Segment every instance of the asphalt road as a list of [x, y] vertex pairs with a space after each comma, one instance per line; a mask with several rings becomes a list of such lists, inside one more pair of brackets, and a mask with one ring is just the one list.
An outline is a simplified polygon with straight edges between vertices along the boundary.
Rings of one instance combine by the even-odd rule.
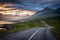
[[0, 40], [55, 40], [51, 34], [51, 32], [47, 30], [51, 29], [49, 28], [31, 28], [33, 29], [23, 30], [25, 31], [20, 31], [13, 33], [7, 35]]
[[[1, 38], [0, 40], [56, 40], [54, 36], [52, 34], [50, 29], [52, 28], [46, 27], [44, 28], [34, 28], [21, 31], [20, 31], [13, 33], [7, 35]], [[46, 26], [48, 26], [45, 22], [41, 21], [44, 23], [45, 23]]]

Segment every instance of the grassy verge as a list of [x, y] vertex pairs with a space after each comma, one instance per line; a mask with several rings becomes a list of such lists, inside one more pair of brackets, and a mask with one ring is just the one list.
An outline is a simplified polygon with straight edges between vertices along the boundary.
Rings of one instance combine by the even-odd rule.
[[53, 27], [52, 32], [54, 36], [55, 36], [57, 40], [60, 40], [60, 21], [52, 20], [54, 21], [50, 20], [45, 22], [47, 22], [47, 23]]
[[23, 22], [16, 24], [12, 24], [15, 26], [17, 26], [12, 29], [6, 30], [0, 30], [0, 35], [3, 35], [14, 32], [21, 30], [23, 30], [36, 27], [44, 27], [46, 26], [42, 23], [41, 22], [39, 19], [38, 21], [37, 20], [28, 22]]
[[60, 40], [60, 30], [56, 29], [52, 29], [52, 32], [54, 36], [55, 36], [57, 40]]
[[51, 20], [47, 20], [49, 21], [45, 21], [51, 26], [53, 26], [53, 28], [60, 28], [60, 21], [52, 20], [54, 21]]

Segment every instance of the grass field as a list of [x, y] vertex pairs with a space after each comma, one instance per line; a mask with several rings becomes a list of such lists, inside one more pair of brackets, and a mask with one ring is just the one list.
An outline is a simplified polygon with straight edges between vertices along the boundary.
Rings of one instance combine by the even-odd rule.
[[15, 26], [17, 26], [12, 29], [6, 30], [0, 30], [0, 35], [3, 35], [14, 32], [21, 30], [23, 30], [36, 27], [44, 27], [46, 26], [42, 23], [41, 22], [39, 19], [38, 21], [37, 20], [28, 22], [23, 22], [16, 24], [12, 24]]

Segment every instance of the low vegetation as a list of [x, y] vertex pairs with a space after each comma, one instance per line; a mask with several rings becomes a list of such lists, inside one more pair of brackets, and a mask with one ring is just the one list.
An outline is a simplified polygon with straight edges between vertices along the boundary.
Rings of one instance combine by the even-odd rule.
[[44, 27], [46, 26], [42, 23], [41, 22], [40, 20], [36, 20], [34, 21], [26, 22], [22, 22], [17, 24], [13, 24], [13, 26], [17, 26], [13, 28], [8, 30], [0, 30], [0, 35], [4, 35], [8, 33], [15, 32], [21, 30], [23, 30], [36, 27]]
[[[51, 18], [50, 19], [48, 18], [46, 21], [49, 25], [53, 27], [52, 32], [53, 34], [57, 38], [57, 40], [60, 40], [60, 20], [59, 17], [52, 17], [52, 19]], [[49, 20], [48, 19], [49, 19]]]

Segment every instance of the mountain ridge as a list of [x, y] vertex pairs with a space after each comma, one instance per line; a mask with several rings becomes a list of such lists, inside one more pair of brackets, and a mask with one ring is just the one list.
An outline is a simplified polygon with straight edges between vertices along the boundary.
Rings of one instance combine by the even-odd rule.
[[[31, 17], [35, 19], [41, 18], [39, 19], [44, 19], [50, 17], [56, 16], [60, 16], [60, 11], [58, 11], [60, 10], [58, 7], [57, 9], [55, 10], [46, 10], [45, 8], [43, 12], [43, 10], [39, 12], [39, 11]], [[48, 9], [48, 8], [47, 7], [47, 9]], [[59, 10], [57, 10], [58, 9], [59, 9]], [[50, 12], [47, 12], [48, 11]]]

